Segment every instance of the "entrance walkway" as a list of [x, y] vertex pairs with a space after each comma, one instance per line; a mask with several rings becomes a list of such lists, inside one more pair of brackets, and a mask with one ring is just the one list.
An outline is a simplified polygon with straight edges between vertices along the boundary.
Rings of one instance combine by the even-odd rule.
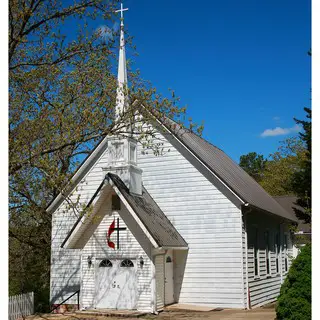
[[190, 320], [194, 319], [199, 320], [267, 320], [276, 320], [276, 314], [274, 308], [256, 308], [258, 309], [246, 310], [236, 310], [232, 309], [219, 311], [215, 310], [209, 311], [201, 310], [203, 311], [187, 310], [166, 310], [156, 315], [149, 314], [145, 315], [138, 315], [134, 312], [123, 312], [116, 315], [108, 316], [99, 314], [99, 311], [95, 314], [83, 314], [79, 313], [67, 314], [52, 314], [48, 315], [44, 314], [36, 316], [35, 315], [27, 317], [28, 320], [108, 320], [133, 319], [137, 320], [137, 315], [139, 319], [152, 320]]
[[206, 311], [208, 312], [200, 311], [177, 311], [179, 310], [171, 311], [166, 311], [162, 312], [157, 316], [147, 316], [142, 318], [165, 320], [173, 319], [176, 320], [187, 320], [191, 319], [212, 320], [265, 320], [276, 320], [276, 314], [274, 309], [269, 309], [257, 308], [259, 309], [245, 310], [235, 310], [233, 309], [217, 311]]

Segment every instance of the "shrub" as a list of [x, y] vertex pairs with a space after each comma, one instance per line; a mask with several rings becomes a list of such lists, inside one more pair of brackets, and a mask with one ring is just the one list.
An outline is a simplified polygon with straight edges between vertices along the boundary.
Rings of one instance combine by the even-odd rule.
[[282, 320], [282, 319], [291, 320], [296, 319], [303, 320], [307, 320], [311, 319], [311, 244], [308, 244], [302, 248], [300, 253], [295, 260], [294, 260], [286, 278], [281, 288], [276, 307], [277, 319]]

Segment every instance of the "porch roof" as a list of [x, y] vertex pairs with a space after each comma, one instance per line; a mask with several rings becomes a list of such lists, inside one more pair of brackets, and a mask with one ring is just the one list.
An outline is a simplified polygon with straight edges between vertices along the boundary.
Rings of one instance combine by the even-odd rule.
[[[99, 210], [104, 203], [111, 200], [110, 196], [113, 190], [117, 193], [124, 205], [133, 216], [139, 226], [149, 239], [155, 248], [170, 248], [185, 249], [189, 247], [186, 242], [172, 224], [144, 187], [142, 189], [142, 196], [130, 193], [127, 187], [123, 182], [120, 177], [115, 174], [108, 173], [88, 203], [87, 208], [91, 205], [93, 206], [92, 210], [85, 210], [75, 223], [61, 245], [62, 248], [79, 249], [83, 248], [96, 229], [103, 217], [98, 215]], [[126, 222], [124, 217], [122, 217], [128, 228], [130, 229], [130, 225]], [[97, 223], [93, 224], [92, 222], [94, 218]], [[96, 217], [100, 217], [98, 222]], [[118, 213], [121, 215], [121, 211]]]

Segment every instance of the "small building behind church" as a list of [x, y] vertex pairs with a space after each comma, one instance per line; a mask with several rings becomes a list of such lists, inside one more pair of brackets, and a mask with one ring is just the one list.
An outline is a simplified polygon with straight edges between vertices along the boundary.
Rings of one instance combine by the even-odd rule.
[[[158, 130], [158, 138], [164, 141], [164, 148], [171, 151], [158, 156], [151, 152], [146, 153], [133, 137], [108, 136], [103, 139], [77, 170], [71, 181], [72, 187], [68, 196], [75, 201], [79, 197], [86, 210], [77, 217], [65, 195], [59, 194], [46, 210], [52, 215], [51, 284], [51, 305], [57, 305], [68, 299], [61, 308], [77, 307], [78, 302], [76, 292], [80, 290], [79, 304], [81, 309], [123, 309], [156, 313], [167, 305], [178, 303], [219, 308], [253, 308], [275, 301], [291, 264], [292, 242], [289, 226], [296, 219], [273, 198], [253, 179], [220, 149], [188, 130], [182, 128], [170, 118], [160, 119], [155, 115], [150, 124]], [[122, 18], [121, 27], [118, 77], [119, 89], [127, 84], [123, 23]], [[127, 100], [121, 95], [119, 90], [118, 104], [114, 107], [117, 113], [125, 112]]]

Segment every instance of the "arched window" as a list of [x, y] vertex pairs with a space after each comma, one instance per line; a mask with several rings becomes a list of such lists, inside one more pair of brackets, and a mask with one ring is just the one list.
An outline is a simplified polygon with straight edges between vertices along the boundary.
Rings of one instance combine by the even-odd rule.
[[166, 263], [171, 263], [172, 261], [171, 257], [169, 256], [167, 256], [166, 261]]
[[134, 267], [134, 265], [132, 261], [128, 259], [124, 259], [121, 263], [120, 267]]
[[107, 259], [104, 259], [100, 262], [99, 267], [112, 267], [112, 263], [111, 261]]

